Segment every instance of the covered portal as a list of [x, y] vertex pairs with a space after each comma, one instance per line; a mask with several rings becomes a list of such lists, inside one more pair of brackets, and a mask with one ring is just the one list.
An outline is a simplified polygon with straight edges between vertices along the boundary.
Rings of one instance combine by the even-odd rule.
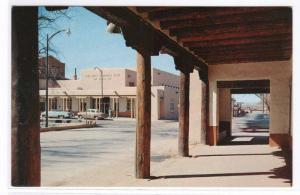
[[[131, 47], [137, 51], [137, 57], [136, 132], [135, 178], [150, 178], [151, 108], [151, 56], [166, 53], [174, 57], [174, 64], [180, 72], [178, 153], [182, 156], [189, 156], [189, 142], [210, 144], [207, 140], [213, 140], [212, 145], [215, 145], [219, 130], [219, 109], [218, 105], [219, 93], [217, 81], [256, 80], [270, 80], [271, 108], [270, 145], [284, 147], [288, 145], [291, 138], [290, 117], [291, 106], [290, 102], [292, 66], [291, 54], [292, 50], [292, 9], [287, 7], [87, 7], [87, 9], [120, 27], [127, 46]], [[12, 18], [12, 36], [13, 90], [12, 107], [13, 112], [12, 137], [12, 184], [18, 186], [40, 186], [39, 114], [37, 60], [37, 7], [14, 7]], [[49, 7], [48, 10], [61, 9], [57, 7]], [[19, 115], [20, 111], [25, 115]]]

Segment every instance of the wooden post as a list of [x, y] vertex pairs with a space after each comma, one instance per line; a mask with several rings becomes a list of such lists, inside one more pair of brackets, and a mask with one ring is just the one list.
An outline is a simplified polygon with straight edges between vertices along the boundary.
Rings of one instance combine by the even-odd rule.
[[136, 132], [136, 153], [135, 172], [136, 178], [150, 178], [150, 151], [151, 129], [151, 60], [149, 54], [141, 53], [137, 52], [137, 85], [136, 89], [137, 89], [136, 93], [137, 99], [137, 109]]
[[40, 143], [39, 104], [39, 90], [38, 57], [38, 24], [38, 7], [13, 7], [12, 12], [12, 129], [11, 142], [12, 146], [11, 153], [11, 181], [13, 186], [40, 186]]
[[189, 72], [185, 70], [180, 72], [180, 79], [179, 100], [179, 132], [178, 149], [179, 155], [185, 157], [189, 156], [189, 128], [189, 96], [190, 76], [190, 72]]

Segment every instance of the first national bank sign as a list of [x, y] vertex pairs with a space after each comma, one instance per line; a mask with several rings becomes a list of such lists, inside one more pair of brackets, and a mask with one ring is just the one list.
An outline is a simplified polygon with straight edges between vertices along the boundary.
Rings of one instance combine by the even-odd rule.
[[114, 78], [118, 78], [120, 77], [120, 73], [103, 73], [102, 76], [99, 72], [99, 74], [91, 74], [93, 73], [84, 75], [84, 78], [89, 79], [97, 80], [101, 79], [101, 75], [103, 78], [103, 80], [112, 80]]

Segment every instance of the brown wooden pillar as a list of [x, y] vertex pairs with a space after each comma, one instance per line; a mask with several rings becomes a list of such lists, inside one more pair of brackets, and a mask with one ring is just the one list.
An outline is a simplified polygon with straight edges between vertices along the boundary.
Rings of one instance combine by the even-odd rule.
[[136, 90], [137, 96], [137, 109], [136, 132], [136, 171], [135, 169], [136, 178], [150, 178], [150, 151], [151, 129], [151, 64], [150, 55], [145, 53], [141, 53], [137, 52], [137, 92]]
[[180, 81], [179, 86], [180, 84], [179, 95], [179, 129], [178, 148], [178, 152], [180, 156], [184, 156], [185, 157], [189, 156], [189, 147], [188, 143], [189, 139], [189, 94], [190, 78], [190, 74], [188, 71], [184, 71], [180, 73]]
[[137, 51], [137, 86], [135, 107], [136, 109], [136, 141], [135, 170], [135, 174], [136, 178], [150, 178], [150, 151], [151, 129], [151, 55], [158, 55], [160, 50], [162, 46], [158, 35], [149, 28], [137, 25], [129, 26], [122, 28], [122, 32], [126, 42], [126, 46], [130, 46]]
[[40, 138], [39, 109], [39, 95], [38, 54], [37, 55], [38, 48], [38, 7], [13, 7], [12, 12], [12, 134], [11, 140], [12, 144], [11, 153], [11, 181], [13, 186], [40, 186], [40, 173], [41, 169], [40, 164]]
[[178, 147], [178, 152], [180, 156], [187, 157], [189, 156], [189, 101], [190, 79], [190, 74], [193, 70], [193, 66], [189, 61], [189, 60], [183, 57], [177, 58], [179, 57], [175, 58], [174, 57], [175, 66], [176, 64], [176, 69], [180, 69], [180, 73], [179, 94], [179, 126]]

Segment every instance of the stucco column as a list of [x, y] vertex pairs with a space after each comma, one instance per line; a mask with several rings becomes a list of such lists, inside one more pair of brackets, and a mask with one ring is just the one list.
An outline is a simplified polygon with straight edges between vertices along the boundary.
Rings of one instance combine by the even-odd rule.
[[231, 135], [231, 117], [232, 111], [231, 113], [232, 108], [231, 103], [231, 93], [229, 88], [220, 88], [219, 91], [219, 132], [219, 140], [223, 139], [226, 137], [230, 137]]
[[271, 100], [270, 109], [270, 118], [269, 131], [270, 133], [269, 138], [269, 142], [270, 146], [288, 147], [290, 138], [289, 135], [290, 123], [289, 125], [290, 117], [290, 97], [291, 93], [290, 88], [290, 80], [286, 79], [286, 75], [274, 77], [270, 80], [270, 102]]
[[12, 10], [12, 89], [12, 100], [11, 104], [12, 108], [12, 114], [11, 155], [11, 181], [13, 186], [40, 186], [41, 171], [40, 158], [40, 137], [39, 106], [39, 85], [38, 62], [38, 7], [13, 7]]
[[217, 82], [215, 81], [209, 81], [209, 126], [207, 134], [207, 144], [210, 145], [217, 145], [218, 137], [218, 127], [219, 121], [218, 102], [218, 93]]
[[133, 98], [130, 98], [130, 102], [131, 114], [131, 118], [133, 118]]
[[116, 98], [116, 117], [118, 117], [119, 113], [119, 98]]

